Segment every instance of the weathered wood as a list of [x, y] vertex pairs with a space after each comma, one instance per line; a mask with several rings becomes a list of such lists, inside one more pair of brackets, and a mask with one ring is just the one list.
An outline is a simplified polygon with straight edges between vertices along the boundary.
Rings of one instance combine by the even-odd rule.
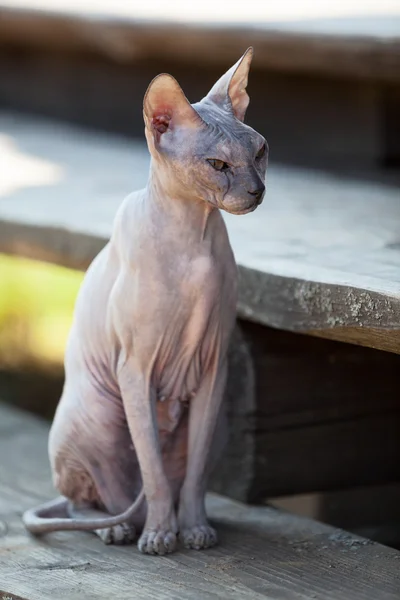
[[[370, 349], [278, 331], [240, 320], [243, 343], [250, 355], [254, 374], [254, 391], [250, 394], [229, 395], [231, 440], [212, 483], [212, 489], [240, 500], [255, 503], [274, 496], [343, 489], [398, 481], [400, 454], [400, 405], [398, 401], [399, 356]], [[242, 486], [234, 486], [235, 474], [245, 472], [247, 477]], [[230, 389], [236, 390], [233, 381]]]
[[[400, 322], [400, 280], [396, 265], [392, 273], [393, 281], [383, 281], [368, 276], [368, 272], [373, 273], [373, 252], [369, 264], [364, 263], [363, 247], [368, 252], [364, 239], [357, 248], [336, 247], [333, 238], [331, 247], [320, 249], [317, 244], [311, 248], [305, 231], [294, 244], [303, 247], [293, 252], [291, 260], [276, 257], [275, 264], [271, 252], [262, 271], [261, 260], [257, 260], [260, 269], [246, 269], [246, 259], [238, 260], [242, 267], [239, 272], [240, 280], [239, 315], [244, 318], [277, 328], [357, 344], [400, 354]], [[360, 275], [353, 271], [345, 272], [318, 266], [326, 259], [326, 264], [337, 259], [339, 254], [350, 264], [356, 258], [353, 268], [363, 270], [366, 274]], [[376, 250], [376, 275], [380, 267], [382, 274], [392, 261], [394, 255], [387, 254], [387, 266], [382, 258], [383, 251]], [[294, 222], [307, 217], [293, 205], [294, 212], [291, 216]], [[289, 233], [285, 226], [290, 226], [290, 219], [281, 214], [281, 231]], [[337, 236], [350, 234], [346, 229], [346, 210], [343, 210], [342, 233], [336, 232]], [[278, 253], [287, 251], [291, 255], [290, 247], [292, 240], [283, 240], [284, 246]], [[372, 223], [378, 224], [375, 219], [369, 224], [365, 221], [366, 231], [360, 233], [363, 238]], [[334, 207], [325, 206], [325, 219], [329, 218], [330, 210], [334, 211]], [[316, 217], [314, 224], [315, 232], [320, 231], [321, 223]], [[382, 227], [380, 235], [392, 235]], [[310, 213], [311, 220], [317, 215]], [[371, 213], [379, 210], [377, 205]], [[315, 260], [314, 266], [307, 263]], [[304, 258], [303, 251], [309, 255]], [[394, 203], [395, 213], [398, 207]], [[354, 239], [358, 236], [355, 230]]]
[[[400, 353], [400, 248], [399, 239], [400, 205], [398, 188], [364, 181], [341, 179], [310, 172], [273, 166], [269, 170], [267, 195], [263, 205], [253, 213], [241, 218], [224, 214], [240, 271], [239, 316], [268, 326], [332, 338]], [[16, 116], [4, 114], [0, 118], [0, 128], [4, 132], [0, 152], [4, 175], [0, 184], [0, 251], [51, 261], [76, 268], [85, 268], [109, 238], [114, 213], [126, 193], [145, 184], [148, 170], [148, 155], [142, 143], [130, 143], [119, 138], [93, 134], [57, 124], [47, 124]]]
[[382, 9], [382, 14], [356, 18], [315, 19], [315, 10], [307, 15], [298, 11], [295, 19], [292, 4], [282, 3], [276, 7], [269, 7], [268, 13], [260, 7], [232, 6], [228, 18], [224, 10], [223, 18], [203, 2], [192, 15], [176, 6], [175, 13], [171, 8], [147, 11], [143, 5], [139, 12], [136, 5], [123, 4], [96, 3], [96, 10], [88, 3], [51, 3], [41, 0], [27, 1], [17, 4], [3, 0], [0, 21], [0, 37], [3, 44], [13, 44], [72, 52], [88, 52], [109, 57], [116, 61], [129, 63], [139, 58], [158, 58], [161, 48], [164, 56], [184, 62], [197, 62], [200, 56], [203, 63], [218, 64], [236, 59], [248, 45], [254, 45], [257, 49], [256, 65], [279, 70], [307, 72], [389, 81], [400, 81], [400, 21], [398, 7], [395, 2], [391, 3], [388, 14]]
[[47, 425], [25, 413], [1, 405], [0, 412], [0, 588], [3, 595], [28, 600], [53, 600], [59, 598], [94, 600], [115, 597], [121, 599], [162, 597], [177, 600], [212, 598], [251, 599], [264, 598], [286, 600], [303, 598], [321, 600], [397, 600], [400, 593], [399, 552], [331, 527], [269, 508], [250, 508], [214, 495], [208, 497], [208, 509], [221, 535], [221, 546], [205, 552], [181, 551], [168, 557], [157, 558], [140, 555], [135, 547], [105, 547], [94, 535], [77, 533], [58, 533], [39, 540], [30, 537], [23, 528], [20, 517], [24, 509], [53, 495], [47, 458]]
[[256, 503], [272, 497], [326, 490], [330, 491], [398, 481], [400, 454], [400, 405], [398, 401], [399, 356], [375, 350], [276, 330], [240, 320], [236, 338], [232, 347], [227, 394], [230, 439], [211, 480], [211, 489], [242, 501]]
[[269, 500], [270, 504], [276, 508], [318, 520], [342, 528], [380, 543], [400, 550], [400, 481], [391, 484], [355, 487], [348, 490], [338, 490], [327, 492], [280, 497]]

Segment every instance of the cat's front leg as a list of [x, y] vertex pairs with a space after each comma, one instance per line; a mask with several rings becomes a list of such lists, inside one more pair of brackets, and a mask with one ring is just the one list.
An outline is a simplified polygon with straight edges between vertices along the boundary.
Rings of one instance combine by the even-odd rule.
[[205, 507], [205, 496], [210, 465], [212, 461], [211, 453], [216, 446], [212, 443], [222, 403], [226, 383], [227, 367], [226, 360], [221, 364], [213, 365], [205, 377], [195, 397], [191, 400], [189, 422], [189, 437], [187, 467], [186, 477], [181, 490], [179, 509], [179, 522], [180, 536], [185, 547], [196, 549], [201, 549], [214, 546], [217, 542], [217, 535], [214, 529], [208, 523]]
[[147, 505], [147, 515], [144, 529], [138, 542], [138, 548], [142, 553], [151, 554], [164, 554], [172, 552], [176, 547], [177, 523], [170, 486], [163, 468], [155, 406], [156, 399], [149, 382], [137, 366], [133, 360], [126, 363], [119, 373], [119, 382], [126, 418], [139, 463]]

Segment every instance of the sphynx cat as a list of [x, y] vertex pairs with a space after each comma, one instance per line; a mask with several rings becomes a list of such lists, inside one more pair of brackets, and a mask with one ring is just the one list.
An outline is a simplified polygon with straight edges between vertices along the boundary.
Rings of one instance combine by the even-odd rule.
[[197, 549], [212, 547], [217, 541], [216, 531], [208, 524], [205, 508], [207, 476], [214, 458], [220, 410], [226, 381], [228, 346], [235, 323], [237, 295], [237, 269], [220, 209], [239, 216], [252, 211], [263, 201], [268, 150], [265, 138], [243, 123], [249, 100], [246, 89], [253, 51], [250, 47], [239, 61], [219, 79], [205, 98], [191, 106], [174, 77], [162, 73], [151, 82], [144, 98], [145, 135], [152, 160], [147, 187], [126, 197], [116, 216], [110, 241], [90, 265], [79, 292], [65, 356], [65, 384], [49, 436], [49, 453], [54, 483], [62, 497], [24, 513], [23, 520], [28, 530], [37, 535], [60, 530], [93, 530], [106, 543], [131, 543], [141, 531], [138, 546], [142, 553], [165, 554], [176, 549], [178, 532], [185, 547]]

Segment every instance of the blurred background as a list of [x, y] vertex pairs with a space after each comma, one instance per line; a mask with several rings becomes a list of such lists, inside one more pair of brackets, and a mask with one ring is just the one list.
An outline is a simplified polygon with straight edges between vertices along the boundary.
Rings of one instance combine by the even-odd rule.
[[[0, 398], [51, 418], [63, 384], [63, 355], [76, 295], [83, 272], [30, 259], [23, 242], [7, 246], [7, 221], [26, 221], [40, 225], [63, 214], [74, 211], [77, 230], [90, 229], [94, 235], [107, 234], [117, 205], [129, 191], [145, 184], [149, 159], [143, 137], [142, 101], [147, 85], [160, 71], [175, 75], [191, 102], [200, 100], [221, 74], [236, 62], [250, 44], [256, 52], [248, 88], [251, 100], [246, 121], [268, 138], [271, 165], [331, 174], [344, 180], [354, 178], [390, 186], [398, 186], [400, 170], [400, 0], [295, 1], [221, 2], [200, 1], [144, 2], [90, 0], [0, 0], [0, 221], [0, 247], [8, 251], [0, 256]], [[345, 526], [369, 529], [369, 520], [360, 509], [356, 524], [350, 498], [359, 503], [361, 492], [349, 491], [321, 497], [318, 493], [279, 501], [282, 506]], [[99, 197], [94, 220], [82, 203], [82, 186]], [[111, 154], [119, 168], [101, 179], [101, 164]], [[388, 504], [399, 505], [398, 489], [390, 491]], [[383, 492], [377, 488], [369, 505], [376, 505]], [[373, 522], [383, 521], [382, 510]], [[391, 541], [391, 528], [385, 539]]]

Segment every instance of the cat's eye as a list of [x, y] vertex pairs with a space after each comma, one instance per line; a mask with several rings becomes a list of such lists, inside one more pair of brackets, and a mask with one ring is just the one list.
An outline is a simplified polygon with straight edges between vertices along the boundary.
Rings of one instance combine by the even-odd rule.
[[260, 159], [265, 155], [266, 149], [266, 144], [264, 143], [258, 152], [256, 156], [256, 159]]
[[207, 159], [207, 161], [215, 170], [220, 171], [225, 171], [229, 170], [229, 164], [221, 160], [215, 159]]

